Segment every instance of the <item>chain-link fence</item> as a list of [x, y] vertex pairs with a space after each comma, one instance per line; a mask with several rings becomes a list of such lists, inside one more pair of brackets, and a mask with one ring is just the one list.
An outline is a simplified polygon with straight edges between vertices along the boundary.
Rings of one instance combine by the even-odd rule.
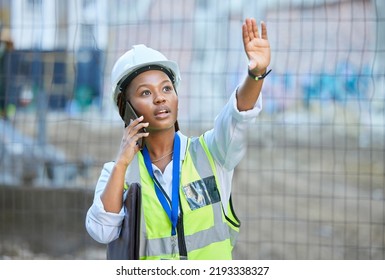
[[384, 99], [385, 23], [383, 1], [304, 0], [270, 1], [168, 0], [164, 1], [104, 0], [26, 0], [4, 1], [0, 3], [1, 27], [1, 58], [0, 183], [0, 258], [31, 259], [43, 258], [66, 259], [105, 259], [105, 246], [97, 243], [89, 237], [84, 228], [85, 213], [91, 204], [94, 188], [104, 162], [114, 159], [119, 147], [123, 124], [112, 104], [109, 75], [114, 60], [135, 44], [143, 43], [164, 53], [168, 58], [178, 62], [182, 73], [182, 80], [179, 92], [179, 124], [185, 135], [196, 136], [211, 128], [215, 117], [246, 73], [247, 62], [242, 43], [241, 26], [245, 17], [254, 17], [267, 23], [272, 52], [271, 73], [263, 84], [263, 111], [248, 131], [249, 145], [247, 154], [235, 171], [233, 189], [233, 203], [242, 224], [240, 237], [234, 252], [235, 259], [385, 259]]

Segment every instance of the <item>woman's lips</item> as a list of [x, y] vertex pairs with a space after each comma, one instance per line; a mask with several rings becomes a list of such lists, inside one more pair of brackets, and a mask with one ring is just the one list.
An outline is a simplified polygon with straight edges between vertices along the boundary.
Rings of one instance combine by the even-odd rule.
[[156, 110], [154, 114], [156, 118], [165, 118], [169, 115], [170, 111], [168, 108], [164, 108]]

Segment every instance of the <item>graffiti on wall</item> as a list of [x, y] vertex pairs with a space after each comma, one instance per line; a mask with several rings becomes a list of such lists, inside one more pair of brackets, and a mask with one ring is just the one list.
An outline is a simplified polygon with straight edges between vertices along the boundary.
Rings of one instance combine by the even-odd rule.
[[369, 100], [369, 89], [372, 79], [372, 71], [368, 64], [361, 67], [356, 67], [351, 63], [347, 61], [341, 61], [335, 67], [334, 72], [330, 71], [326, 71], [301, 75], [290, 73], [282, 75], [273, 72], [270, 78], [265, 80], [264, 89], [264, 110], [270, 114], [282, 112], [284, 110], [290, 109], [293, 105], [298, 103], [306, 109], [309, 109], [313, 103], [326, 102], [337, 103], [342, 106], [346, 106], [352, 99], [361, 102], [365, 102]]

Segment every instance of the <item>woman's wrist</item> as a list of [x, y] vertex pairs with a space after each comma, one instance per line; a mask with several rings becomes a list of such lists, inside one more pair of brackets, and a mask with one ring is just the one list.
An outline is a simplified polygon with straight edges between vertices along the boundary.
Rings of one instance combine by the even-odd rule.
[[[264, 69], [262, 73], [261, 71], [255, 72], [251, 71], [253, 70], [248, 70], [248, 76], [252, 79], [256, 81], [262, 80], [273, 70], [271, 69], [267, 71], [267, 69]], [[256, 74], [257, 73], [259, 74]]]
[[122, 171], [125, 172], [129, 164], [126, 161], [126, 160], [119, 159], [115, 161], [115, 164], [114, 168]]
[[267, 68], [263, 68], [265, 69], [248, 69], [249, 74], [250, 72], [255, 76], [260, 76], [264, 74], [265, 72], [266, 74]]

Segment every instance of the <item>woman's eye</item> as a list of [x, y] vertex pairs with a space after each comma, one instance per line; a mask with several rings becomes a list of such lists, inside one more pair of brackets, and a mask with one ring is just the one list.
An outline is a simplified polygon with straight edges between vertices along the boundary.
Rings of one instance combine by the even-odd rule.
[[142, 95], [145, 96], [149, 95], [152, 93], [150, 91], [146, 90], [142, 92]]
[[172, 87], [168, 86], [166, 86], [162, 89], [166, 92], [172, 91]]

